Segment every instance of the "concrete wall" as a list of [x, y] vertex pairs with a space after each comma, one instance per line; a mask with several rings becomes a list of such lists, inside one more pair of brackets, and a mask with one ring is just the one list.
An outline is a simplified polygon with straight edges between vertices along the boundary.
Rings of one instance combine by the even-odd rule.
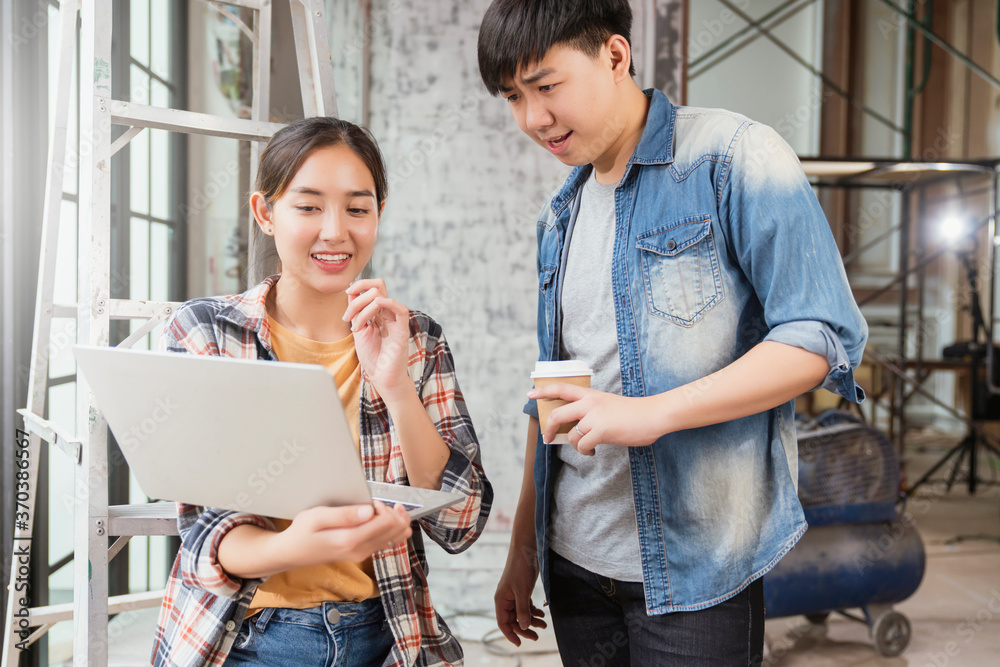
[[[549, 193], [561, 184], [569, 170], [536, 146], [516, 128], [503, 99], [489, 97], [480, 81], [476, 51], [479, 25], [489, 1], [404, 3], [400, 0], [374, 0], [369, 22], [362, 21], [357, 3], [328, 2], [332, 47], [341, 117], [360, 121], [360, 70], [366, 33], [372, 44], [370, 125], [386, 156], [390, 173], [390, 193], [375, 259], [375, 274], [386, 279], [391, 294], [411, 307], [425, 311], [442, 323], [455, 355], [459, 379], [482, 442], [485, 467], [498, 492], [491, 527], [508, 528], [517, 500], [523, 466], [526, 420], [521, 411], [530, 382], [527, 376], [537, 356], [535, 324], [537, 285], [535, 270], [535, 221]], [[635, 2], [637, 24], [651, 15], [652, 3]], [[667, 6], [681, 5], [679, 0], [659, 1], [665, 18]], [[678, 82], [680, 77], [666, 75], [661, 64], [660, 80]], [[632, 39], [641, 48], [642, 27]], [[660, 54], [676, 61], [680, 51]]]
[[[535, 220], [548, 192], [560, 185], [568, 170], [518, 131], [502, 99], [489, 97], [479, 78], [476, 53], [478, 26], [489, 2], [408, 4], [398, 0], [374, 1], [369, 28], [372, 42], [370, 126], [384, 151], [390, 174], [390, 193], [374, 261], [375, 275], [385, 278], [391, 294], [412, 308], [425, 311], [442, 323], [455, 355], [458, 375], [482, 443], [485, 467], [498, 493], [492, 526], [506, 528], [515, 508], [523, 464], [526, 419], [521, 413], [537, 348], [534, 328], [537, 286], [535, 274]], [[331, 32], [341, 117], [359, 121], [359, 71], [362, 49], [356, 5], [331, 2]]]

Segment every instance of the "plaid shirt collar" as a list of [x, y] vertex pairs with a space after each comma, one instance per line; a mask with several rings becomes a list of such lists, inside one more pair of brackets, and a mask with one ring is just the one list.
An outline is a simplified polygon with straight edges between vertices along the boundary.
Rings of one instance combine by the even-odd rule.
[[241, 298], [233, 300], [228, 306], [223, 308], [216, 316], [216, 320], [222, 320], [242, 329], [253, 331], [261, 345], [271, 353], [270, 330], [267, 320], [266, 302], [271, 289], [280, 280], [280, 273], [269, 277], [257, 285], [242, 294]]

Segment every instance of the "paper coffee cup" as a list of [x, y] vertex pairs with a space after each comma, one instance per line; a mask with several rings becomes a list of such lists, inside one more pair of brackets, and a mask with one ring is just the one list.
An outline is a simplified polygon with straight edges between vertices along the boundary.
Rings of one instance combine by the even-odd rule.
[[[586, 388], [590, 387], [593, 372], [585, 362], [577, 360], [568, 360], [564, 361], [542, 361], [536, 362], [535, 370], [530, 375], [534, 382], [535, 388], [561, 383], [570, 384]], [[566, 404], [566, 401], [558, 399], [538, 399], [537, 403], [541, 432], [545, 432], [548, 419], [553, 409]], [[569, 423], [562, 424], [550, 444], [569, 444], [568, 433], [578, 424], [577, 420]]]

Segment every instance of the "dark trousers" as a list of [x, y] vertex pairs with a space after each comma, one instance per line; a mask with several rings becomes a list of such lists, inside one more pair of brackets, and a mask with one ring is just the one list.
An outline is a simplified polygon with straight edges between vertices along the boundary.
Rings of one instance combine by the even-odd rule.
[[576, 565], [555, 553], [550, 551], [551, 616], [561, 658], [565, 667], [741, 667], [761, 665], [763, 657], [764, 609], [762, 580], [758, 579], [736, 596], [705, 610], [649, 616], [646, 612], [642, 583], [624, 582], [597, 575]]

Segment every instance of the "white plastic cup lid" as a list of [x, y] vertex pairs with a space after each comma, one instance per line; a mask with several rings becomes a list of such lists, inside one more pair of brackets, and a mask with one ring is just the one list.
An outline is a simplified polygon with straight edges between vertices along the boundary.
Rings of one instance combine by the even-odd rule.
[[581, 376], [593, 376], [593, 370], [588, 367], [585, 361], [577, 360], [566, 360], [564, 361], [540, 361], [536, 362], [535, 369], [530, 375], [531, 378], [572, 377]]

